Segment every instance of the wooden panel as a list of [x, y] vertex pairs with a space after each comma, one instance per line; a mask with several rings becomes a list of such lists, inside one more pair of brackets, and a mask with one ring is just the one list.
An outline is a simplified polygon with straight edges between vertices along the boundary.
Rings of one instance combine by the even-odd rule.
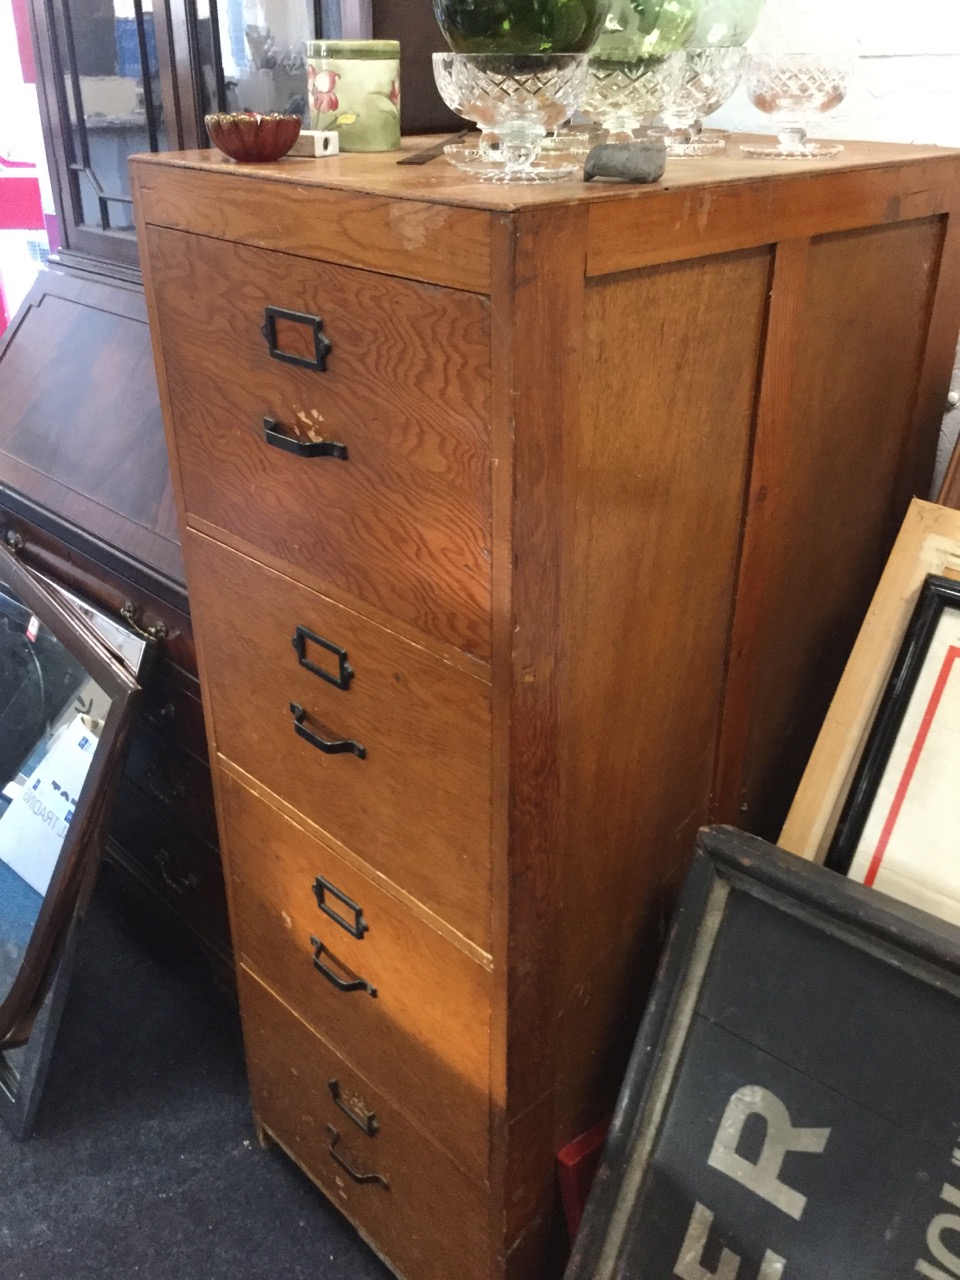
[[[337, 160], [290, 159], [269, 168], [264, 176], [286, 181], [279, 194], [272, 182], [238, 174], [232, 162], [217, 153], [193, 153], [204, 168], [165, 169], [145, 158], [131, 162], [135, 198], [141, 200], [145, 222], [359, 267], [481, 293], [489, 291], [488, 219], [483, 212], [414, 200], [391, 204], [378, 197], [359, 193], [347, 195], [310, 185], [318, 164], [340, 166]], [[389, 156], [387, 160], [396, 169], [396, 156]]]
[[[678, 184], [646, 201], [595, 204], [590, 207], [589, 275], [600, 275], [656, 263], [819, 234], [862, 228], [944, 213], [960, 203], [960, 160], [954, 151], [924, 160], [918, 152], [908, 153], [916, 162], [896, 167], [880, 163], [874, 168], [841, 169], [834, 160], [823, 167], [785, 173], [782, 161], [777, 181], [771, 182], [769, 172], [750, 167], [758, 163], [732, 156], [719, 158], [726, 182], [715, 184], [706, 180], [696, 188]], [[878, 161], [885, 149], [877, 148]]]
[[[497, 1273], [491, 1262], [484, 1194], [452, 1162], [301, 1021], [270, 994], [244, 967], [239, 974], [245, 1042], [253, 1105], [259, 1123], [299, 1162], [339, 1209], [351, 1219], [397, 1273], [421, 1280], [488, 1280]], [[370, 1139], [334, 1106], [327, 1082], [334, 1078], [353, 1106], [376, 1113], [381, 1129]], [[358, 1185], [331, 1156], [331, 1128], [339, 1137], [336, 1151], [358, 1171], [379, 1173], [389, 1184]]]
[[[914, 411], [942, 235], [939, 218], [892, 226], [785, 246], [779, 250], [766, 355], [718, 773], [715, 817], [775, 839], [904, 513], [890, 506], [900, 487], [899, 469]], [[912, 476], [912, 486], [928, 486], [930, 477]]]
[[[490, 950], [490, 762], [489, 687], [322, 597], [198, 535], [189, 532], [186, 542], [191, 598], [202, 625], [199, 635], [208, 710], [218, 750], [367, 862], [399, 884], [471, 940]], [[291, 641], [299, 625], [345, 649], [356, 675], [345, 692], [299, 666]], [[355, 739], [367, 749], [365, 760], [351, 754], [325, 755], [295, 733], [290, 703], [304, 707], [307, 727], [325, 736]], [[316, 663], [336, 661], [312, 645], [307, 658]]]
[[[279, 559], [308, 567], [322, 586], [347, 591], [441, 639], [489, 657], [490, 471], [488, 414], [489, 324], [487, 304], [478, 297], [150, 227], [147, 234], [185, 510], [192, 516], [242, 537]], [[332, 348], [325, 373], [272, 359], [261, 329], [266, 305], [320, 316]], [[271, 417], [285, 434], [339, 441], [348, 449], [348, 460], [296, 457], [264, 442], [263, 417]], [[306, 357], [307, 326], [277, 322], [281, 348]]]
[[570, 541], [564, 629], [563, 874], [558, 1025], [555, 1151], [612, 1106], [666, 924], [670, 899], [687, 865], [697, 828], [707, 817], [729, 632], [770, 265], [769, 251], [756, 250], [638, 272], [591, 285], [586, 296], [582, 427], [568, 466]]
[[[238, 956], [303, 1019], [420, 1125], [479, 1181], [487, 1177], [490, 974], [344, 861], [225, 774], [221, 778], [221, 792]], [[320, 911], [312, 888], [319, 875], [361, 907], [365, 930], [359, 940]], [[360, 977], [377, 991], [341, 992], [313, 968], [313, 937], [325, 943], [321, 961], [344, 981]], [[352, 926], [356, 915], [327, 892], [325, 903]]]
[[0, 397], [4, 405], [0, 436], [3, 482], [46, 509], [168, 577], [181, 580], [183, 576], [161, 414], [142, 293], [119, 284], [81, 279], [44, 269], [0, 345]]
[[[175, 814], [158, 804], [125, 778], [119, 787], [109, 825], [108, 850], [111, 857], [163, 907], [194, 935], [220, 962], [218, 973], [232, 973], [232, 961], [223, 872], [218, 848], [205, 842]], [[206, 783], [211, 810], [210, 781], [208, 776]]]

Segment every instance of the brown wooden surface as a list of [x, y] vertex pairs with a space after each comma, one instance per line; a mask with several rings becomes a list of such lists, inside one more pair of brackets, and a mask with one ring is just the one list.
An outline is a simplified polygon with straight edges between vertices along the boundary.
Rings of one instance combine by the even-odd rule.
[[[547, 1133], [546, 1108], [532, 1109], [552, 1091], [557, 933], [553, 926], [560, 869], [557, 857], [561, 820], [557, 750], [560, 707], [557, 648], [563, 567], [556, 553], [564, 516], [561, 502], [567, 435], [576, 431], [584, 253], [583, 217], [550, 210], [535, 214], [521, 227], [498, 224], [494, 314], [494, 444], [500, 485], [498, 558], [495, 564], [494, 665], [495, 781], [498, 811], [495, 816], [494, 947], [500, 963], [494, 1015], [494, 1097], [497, 1174], [491, 1215], [504, 1252], [542, 1206], [542, 1157]], [[509, 1119], [528, 1113], [538, 1123], [527, 1148], [519, 1152], [509, 1136]], [[515, 1208], [520, 1203], [528, 1212], [521, 1228]]]
[[[490, 374], [483, 401], [490, 425], [490, 668], [473, 661], [384, 601], [352, 600], [352, 611], [305, 589], [316, 581], [309, 556], [292, 547], [287, 565], [246, 530], [229, 534], [187, 509], [191, 582], [223, 804], [234, 779], [311, 836], [490, 973], [491, 1183], [482, 1201], [491, 1254], [470, 1246], [445, 1258], [445, 1277], [479, 1265], [486, 1280], [556, 1280], [556, 1148], [610, 1108], [694, 831], [730, 795], [775, 809], [790, 782], [764, 769], [797, 717], [811, 714], [825, 669], [859, 621], [857, 588], [886, 537], [903, 488], [923, 485], [937, 426], [924, 409], [944, 376], [952, 311], [942, 292], [952, 278], [942, 213], [958, 203], [958, 153], [852, 143], [840, 160], [798, 168], [736, 159], [670, 166], [664, 184], [642, 190], [609, 184], [507, 189], [467, 183], [443, 164], [397, 169], [393, 155], [234, 169], [196, 154], [142, 163], [144, 221], [385, 274], [384, 291], [401, 275], [489, 294]], [[349, 693], [317, 691], [315, 679], [288, 689], [291, 630], [299, 621], [343, 644], [359, 674]], [[286, 704], [294, 696], [337, 731], [369, 738], [370, 759], [324, 759], [302, 784]], [[275, 1111], [293, 1155], [311, 1171], [323, 1152], [315, 1115], [287, 1090]], [[353, 788], [359, 772], [402, 739], [408, 758], [389, 762], [404, 791]], [[397, 247], [424, 207], [467, 221], [443, 224], [448, 241]], [[369, 245], [338, 239], [337, 228], [360, 211], [371, 221]], [[246, 1018], [252, 1058], [267, 1062], [263, 1039], [258, 1015]], [[268, 893], [254, 872], [243, 872], [232, 897]], [[271, 977], [287, 1003], [297, 1001], [294, 976]], [[593, 277], [604, 260], [630, 269]], [[432, 379], [432, 359], [417, 351], [413, 359]], [[831, 548], [849, 532], [848, 559]]]
[[[955, 201], [960, 167], [960, 152], [909, 148], [910, 165], [892, 169], [882, 161], [896, 152], [888, 144], [848, 143], [842, 161], [828, 160], [810, 169], [790, 161], [759, 162], [729, 154], [720, 160], [726, 183], [716, 184], [705, 181], [713, 157], [700, 162], [699, 190], [668, 181], [665, 196], [646, 205], [624, 201], [591, 207], [589, 274], [600, 275], [653, 263], [739, 248], [922, 218], [949, 211]], [[848, 168], [849, 163], [871, 163], [875, 165], [865, 170]], [[770, 183], [771, 174], [778, 174], [779, 181]], [[675, 166], [695, 162], [675, 161]]]
[[[472, 941], [489, 950], [490, 876], [489, 687], [445, 665], [428, 652], [393, 636], [353, 613], [192, 532], [185, 542], [193, 607], [206, 620], [200, 640], [212, 727], [220, 752], [252, 774], [368, 862], [405, 887]], [[345, 649], [356, 674], [347, 691], [337, 689], [300, 666], [290, 643], [299, 625]], [[309, 728], [325, 736], [355, 739], [367, 749], [365, 760], [351, 754], [325, 755], [295, 734], [290, 703], [304, 707]]]
[[[352, 200], [307, 184], [318, 163], [340, 166], [340, 160], [285, 159], [283, 173], [297, 176], [277, 203], [271, 178], [281, 171], [279, 163], [264, 174], [259, 166], [244, 166], [242, 173], [219, 152], [195, 152], [196, 166], [175, 173], [154, 165], [152, 157], [137, 157], [131, 170], [146, 222], [230, 240], [476, 292], [485, 293], [490, 282], [486, 216], [479, 210], [460, 210], [423, 200], [392, 207], [380, 198], [359, 192]], [[230, 198], [225, 198], [224, 178], [230, 182]]]
[[[486, 304], [476, 297], [151, 227], [148, 238], [182, 488], [190, 517], [242, 537], [282, 561], [309, 565], [319, 585], [373, 604], [436, 637], [489, 659], [490, 472], [487, 391], [489, 376], [489, 323]], [[324, 373], [272, 359], [261, 329], [267, 305], [320, 316], [332, 348]], [[264, 442], [264, 416], [288, 436], [334, 440], [347, 446], [348, 459], [295, 457]], [[301, 356], [305, 326], [286, 325], [279, 330], [282, 347]]]
[[[478, 1181], [486, 1181], [489, 1137], [489, 1055], [490, 975], [368, 879], [231, 778], [223, 776], [221, 790], [232, 891], [236, 948], [239, 958], [368, 1079], [406, 1113]], [[320, 875], [362, 908], [366, 931], [359, 940], [320, 911], [312, 886]], [[375, 998], [364, 991], [342, 993], [314, 968], [312, 937], [324, 942], [322, 962], [344, 980], [360, 977], [376, 989]], [[327, 892], [326, 904], [353, 926], [356, 915]]]
[[3, 484], [169, 578], [182, 581], [183, 574], [158, 395], [142, 293], [117, 283], [79, 278], [51, 270], [43, 270], [0, 344], [0, 396], [4, 405], [0, 431], [0, 478]]
[[[730, 822], [775, 839], [904, 513], [891, 510], [892, 499], [907, 483], [900, 473], [905, 437], [911, 425], [933, 297], [942, 228], [939, 218], [785, 245], [779, 249], [770, 327], [763, 369], [755, 451], [718, 769], [714, 820]], [[925, 492], [930, 476], [915, 469], [910, 488]], [[938, 422], [925, 423], [924, 440], [935, 439]]]
[[586, 294], [582, 427], [568, 466], [569, 562], [564, 616], [563, 835], [558, 1042], [554, 1151], [611, 1110], [667, 920], [668, 905], [687, 864], [696, 829], [707, 820], [712, 780], [712, 745], [718, 728], [754, 411], [754, 379], [763, 337], [770, 266], [770, 251], [761, 249], [650, 269], [591, 283]]
[[[433, 1280], [487, 1280], [491, 1273], [484, 1192], [461, 1173], [455, 1164], [262, 985], [243, 967], [239, 975], [245, 1040], [253, 1106], [258, 1122], [292, 1155], [400, 1275]], [[333, 1104], [327, 1083], [333, 1077], [356, 1108], [375, 1112], [381, 1129], [370, 1139]], [[331, 1159], [329, 1125], [339, 1134], [342, 1153], [359, 1171], [380, 1173], [389, 1183], [388, 1190], [378, 1184], [358, 1185]]]

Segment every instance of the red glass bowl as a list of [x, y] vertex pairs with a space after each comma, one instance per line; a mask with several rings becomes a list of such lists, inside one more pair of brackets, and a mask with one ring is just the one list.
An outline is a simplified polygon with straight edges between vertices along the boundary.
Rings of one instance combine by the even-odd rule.
[[205, 124], [211, 140], [224, 154], [238, 162], [266, 163], [278, 160], [289, 152], [300, 133], [302, 122], [299, 116], [283, 114], [262, 114], [239, 112], [210, 114], [205, 116]]

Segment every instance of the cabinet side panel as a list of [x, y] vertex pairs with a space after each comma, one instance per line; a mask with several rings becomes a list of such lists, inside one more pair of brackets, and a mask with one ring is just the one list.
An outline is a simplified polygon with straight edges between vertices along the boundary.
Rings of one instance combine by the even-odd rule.
[[767, 248], [643, 270], [594, 282], [587, 287], [581, 427], [571, 485], [568, 571], [566, 575], [563, 740], [564, 883], [562, 893], [555, 1149], [592, 1123], [615, 1096], [663, 932], [669, 900], [687, 865], [696, 829], [707, 817], [730, 627], [771, 255]]
[[[912, 493], [929, 485], [937, 421], [915, 415], [941, 252], [943, 219], [933, 218], [779, 246], [758, 427], [757, 449], [750, 494], [714, 816], [775, 839]], [[779, 315], [789, 335], [778, 340]]]

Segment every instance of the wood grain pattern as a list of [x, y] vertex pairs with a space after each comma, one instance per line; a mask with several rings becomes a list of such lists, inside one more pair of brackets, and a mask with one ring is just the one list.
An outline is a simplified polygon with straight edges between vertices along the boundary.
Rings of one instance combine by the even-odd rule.
[[696, 830], [707, 818], [712, 780], [712, 747], [718, 728], [754, 410], [754, 380], [764, 328], [771, 253], [761, 249], [646, 270], [591, 283], [586, 295], [582, 427], [571, 453], [566, 506], [570, 522], [563, 633], [562, 812], [559, 979], [557, 1093], [553, 1151], [600, 1119], [613, 1103], [666, 924], [669, 903], [687, 864]]
[[949, 211], [955, 198], [960, 161], [955, 152], [944, 152], [932, 159], [917, 158], [908, 166], [850, 170], [782, 172], [774, 184], [763, 171], [750, 179], [750, 160], [726, 158], [727, 183], [673, 188], [647, 204], [624, 202], [591, 206], [589, 275], [602, 275], [650, 264], [757, 245], [930, 217]]
[[[308, 563], [320, 586], [341, 589], [483, 658], [489, 657], [490, 475], [488, 411], [489, 321], [485, 302], [472, 296], [150, 227], [147, 235], [185, 504], [192, 517], [237, 535], [285, 562]], [[272, 359], [261, 327], [266, 306], [321, 316], [332, 349], [324, 373]], [[304, 439], [325, 438], [346, 445], [348, 460], [295, 457], [265, 443], [263, 417], [274, 419], [282, 433]], [[306, 325], [282, 324], [278, 334], [282, 348], [305, 357]]]
[[[952, 279], [943, 215], [960, 201], [958, 153], [851, 143], [841, 159], [798, 168], [727, 158], [671, 167], [659, 187], [562, 184], [513, 190], [466, 182], [442, 164], [397, 169], [395, 156], [346, 157], [235, 170], [199, 153], [138, 163], [147, 220], [191, 232], [199, 272], [209, 254], [244, 282], [256, 276], [250, 244], [384, 274], [371, 297], [392, 297], [398, 278], [447, 281], [491, 296], [472, 300], [479, 335], [470, 378], [442, 368], [462, 348], [459, 334], [435, 354], [412, 338], [410, 379], [369, 394], [370, 412], [385, 415], [422, 392], [431, 431], [487, 427], [490, 572], [483, 589], [490, 622], [489, 666], [452, 647], [441, 628], [413, 630], [408, 607], [341, 584], [317, 593], [307, 533], [279, 554], [257, 543], [274, 499], [246, 480], [251, 518], [230, 532], [186, 508], [189, 566], [223, 814], [238, 783], [256, 795], [266, 830], [302, 828], [362, 886], [367, 876], [422, 941], [422, 926], [478, 964], [476, 1000], [488, 1002], [489, 1071], [476, 1073], [475, 1045], [453, 1032], [424, 1074], [440, 1080], [448, 1062], [489, 1091], [489, 1186], [473, 1180], [466, 1200], [479, 1212], [464, 1248], [440, 1241], [406, 1264], [408, 1280], [475, 1273], [484, 1280], [558, 1280], [555, 1150], [611, 1107], [676, 888], [717, 791], [774, 806], [782, 780], [762, 769], [796, 719], [809, 713], [844, 629], [856, 629], [859, 584], [889, 530], [907, 469], [919, 474], [935, 427], [924, 408], [937, 386], [953, 313], [936, 286]], [[246, 1032], [262, 1121], [336, 1200], [343, 1188], [324, 1179], [323, 1094], [311, 1095], [269, 1048], [290, 1036], [313, 1047], [310, 1029], [276, 1003], [247, 1005]], [[245, 918], [251, 954], [284, 1001], [305, 1010], [299, 976], [264, 944], [282, 915], [282, 871], [254, 865], [260, 823], [245, 815], [230, 838], [245, 858], [232, 890], [235, 918]], [[292, 662], [289, 637], [299, 622], [344, 645], [358, 673], [349, 692], [323, 689]], [[365, 742], [369, 759], [321, 758], [292, 736], [286, 705], [295, 696], [318, 721]], [[401, 252], [389, 231], [431, 205], [480, 238]], [[435, 1041], [428, 1032], [392, 1056], [410, 1060], [382, 1090], [419, 1134], [423, 1117], [398, 1085]], [[359, 208], [373, 218], [370, 244], [337, 245], [335, 230]], [[372, 1033], [348, 1049], [352, 1030], [322, 1022], [349, 1062], [381, 1051]], [[192, 394], [231, 404], [230, 371], [206, 367], [214, 392], [193, 372]], [[390, 1260], [395, 1223], [361, 1219]], [[378, 508], [383, 542], [398, 534], [389, 496]], [[368, 317], [356, 334], [373, 348], [377, 324]], [[186, 340], [177, 363], [203, 363]], [[606, 262], [631, 269], [592, 277]], [[457, 1011], [431, 1010], [435, 1028]], [[400, 430], [405, 449], [427, 441]], [[406, 1035], [419, 1014], [396, 1016]]]
[[[558, 675], [563, 564], [559, 554], [564, 516], [561, 500], [567, 442], [577, 431], [585, 242], [583, 214], [549, 210], [530, 215], [512, 228], [500, 223], [497, 240], [499, 272], [492, 300], [494, 312], [495, 444], [500, 490], [494, 668], [495, 776], [499, 809], [495, 819], [495, 950], [500, 963], [494, 1013], [494, 1108], [498, 1119], [493, 1220], [503, 1249], [515, 1222], [514, 1203], [542, 1208], [544, 1164], [549, 1138], [549, 1108], [530, 1109], [552, 1091], [558, 936], [554, 929], [560, 868], [557, 857], [561, 826], [558, 755], [560, 700]], [[523, 1150], [509, 1141], [508, 1119], [529, 1111], [536, 1123]]]
[[[775, 279], [771, 332], [768, 338], [728, 683], [713, 818], [775, 838], [903, 516], [890, 505], [901, 488], [902, 447], [911, 425], [935, 285], [941, 230], [938, 218], [818, 239], [810, 247], [804, 272], [802, 246], [788, 251], [785, 280]], [[910, 488], [924, 492], [930, 479], [914, 474]], [[936, 434], [937, 423], [926, 423], [926, 438]]]
[[78, 279], [52, 270], [42, 271], [0, 346], [0, 381], [4, 406], [0, 432], [0, 460], [4, 484], [170, 578], [183, 579], [162, 421], [142, 295], [126, 286]]
[[[352, 849], [356, 855], [402, 885], [471, 940], [489, 951], [490, 875], [489, 689], [484, 683], [445, 666], [425, 650], [398, 639], [356, 615], [213, 542], [189, 532], [185, 541], [191, 598], [205, 624], [199, 640], [208, 709], [218, 750]], [[301, 667], [290, 643], [299, 625], [344, 649], [356, 674], [345, 692]], [[365, 760], [352, 754], [326, 755], [295, 734], [290, 703], [304, 707], [307, 727], [326, 737], [355, 739], [366, 748]], [[310, 661], [328, 662], [320, 648], [311, 649]]]
[[[236, 949], [240, 958], [302, 1018], [419, 1125], [475, 1179], [486, 1181], [489, 1138], [489, 1044], [490, 974], [440, 936], [362, 874], [225, 774], [221, 783], [226, 848], [231, 876]], [[320, 875], [362, 908], [365, 931], [359, 940], [320, 911], [312, 886]], [[324, 943], [323, 963], [343, 979], [362, 978], [377, 991], [373, 998], [364, 991], [341, 993], [314, 968], [312, 940], [315, 936]], [[355, 914], [327, 892], [325, 902], [352, 926]]]
[[824, 860], [894, 661], [927, 574], [960, 575], [960, 513], [915, 499], [907, 512], [791, 806], [778, 840], [780, 846], [810, 860]]
[[[242, 967], [239, 974], [242, 1014], [253, 1105], [258, 1123], [300, 1163], [343, 1213], [353, 1221], [398, 1274], [428, 1280], [487, 1280], [492, 1273], [483, 1191], [463, 1175], [454, 1163], [289, 1010]], [[381, 1128], [374, 1138], [368, 1138], [334, 1106], [326, 1081], [336, 1078], [353, 1105], [376, 1112]], [[331, 1158], [329, 1125], [339, 1134], [338, 1152], [359, 1171], [379, 1173], [390, 1185], [359, 1185]]]
[[[195, 153], [203, 166], [174, 174], [154, 166], [148, 157], [135, 158], [144, 222], [272, 249], [481, 293], [487, 292], [489, 282], [488, 231], [486, 214], [419, 201], [393, 206], [380, 197], [358, 193], [349, 198], [297, 181], [284, 189], [282, 202], [275, 202], [273, 183], [261, 181], [254, 167], [247, 166], [242, 176], [218, 152]], [[291, 159], [284, 166], [286, 174], [305, 178], [318, 161]]]

